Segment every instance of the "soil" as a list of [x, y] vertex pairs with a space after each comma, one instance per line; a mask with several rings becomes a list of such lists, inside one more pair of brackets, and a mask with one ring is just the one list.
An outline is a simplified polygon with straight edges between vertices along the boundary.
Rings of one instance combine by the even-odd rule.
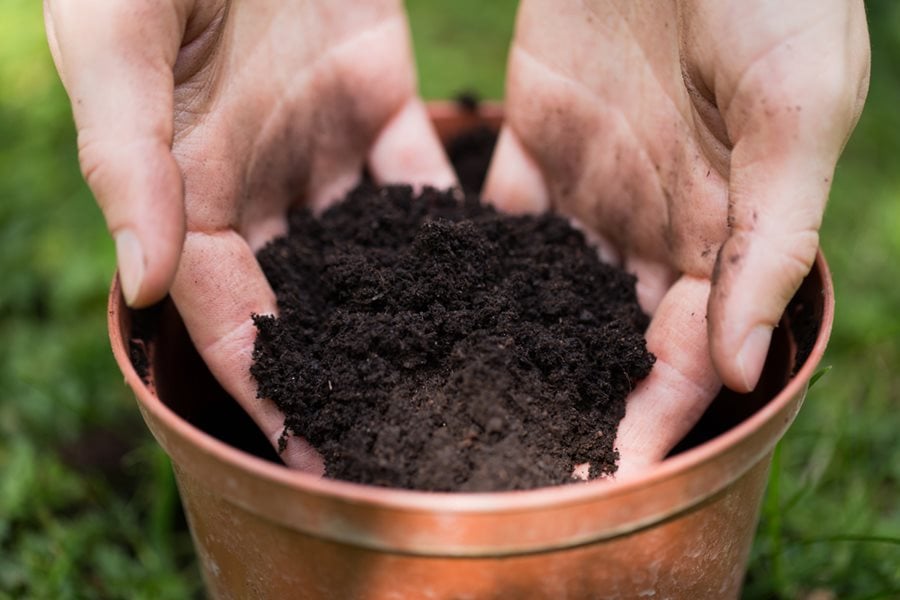
[[259, 396], [272, 399], [285, 414], [285, 434], [306, 437], [324, 457], [328, 477], [384, 486], [439, 491], [486, 491], [522, 489], [573, 482], [573, 466], [589, 462], [591, 478], [615, 472], [617, 455], [613, 445], [627, 394], [653, 367], [643, 336], [648, 320], [637, 304], [634, 277], [600, 262], [582, 235], [557, 215], [507, 217], [481, 204], [476, 196], [427, 189], [417, 199], [408, 187], [377, 188], [364, 184], [318, 218], [304, 210], [290, 214], [290, 233], [264, 247], [257, 256], [278, 298], [280, 317], [254, 316], [259, 331], [251, 370], [259, 385]]
[[805, 363], [812, 351], [818, 338], [821, 315], [816, 315], [813, 310], [795, 296], [789, 304], [786, 310], [791, 330], [796, 346], [796, 351], [792, 376], [796, 374]]
[[149, 349], [158, 330], [160, 317], [163, 309], [163, 303], [161, 302], [146, 308], [140, 309], [131, 309], [131, 335], [129, 339], [129, 357], [140, 379], [147, 385], [151, 385], [151, 367]]
[[[498, 131], [485, 125], [480, 125], [463, 131], [456, 136], [450, 139], [446, 146], [448, 156], [459, 179], [461, 187], [465, 190], [477, 194], [481, 193], [498, 136]], [[477, 114], [481, 101], [476, 93], [469, 91], [463, 91], [456, 95], [456, 103], [460, 110], [473, 115]]]
[[477, 194], [481, 192], [484, 184], [489, 164], [498, 136], [498, 132], [486, 126], [479, 126], [463, 132], [451, 140], [447, 146], [447, 153], [464, 190]]

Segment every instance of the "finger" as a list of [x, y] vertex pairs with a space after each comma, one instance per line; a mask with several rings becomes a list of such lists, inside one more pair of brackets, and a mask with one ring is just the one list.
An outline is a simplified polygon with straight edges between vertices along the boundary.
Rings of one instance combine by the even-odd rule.
[[726, 123], [735, 145], [732, 151], [729, 190], [729, 215], [730, 233], [717, 258], [709, 307], [712, 360], [726, 385], [740, 393], [754, 389], [761, 373], [773, 331], [787, 304], [813, 265], [818, 247], [818, 233], [837, 159], [858, 116], [860, 81], [866, 77], [858, 56], [842, 54], [845, 43], [824, 39], [819, 43], [784, 44], [746, 71], [727, 113]]
[[677, 273], [669, 266], [659, 262], [651, 261], [634, 256], [630, 256], [625, 262], [623, 270], [636, 276], [636, 290], [639, 302], [645, 313], [653, 315], [656, 311], [663, 298], [678, 277]]
[[545, 212], [549, 207], [549, 194], [545, 180], [539, 167], [523, 146], [518, 137], [511, 128], [505, 126], [501, 129], [488, 172], [483, 195], [485, 199], [501, 210], [512, 214]]
[[[233, 230], [212, 233], [190, 232], [185, 239], [183, 255], [172, 290], [172, 296], [196, 348], [220, 384], [241, 405], [276, 449], [284, 428], [284, 417], [273, 401], [256, 397], [256, 385], [250, 373], [256, 330], [251, 314], [276, 314], [277, 308], [274, 294], [245, 240]], [[288, 466], [322, 475], [325, 471], [321, 456], [301, 438], [289, 435], [287, 448], [280, 455]]]
[[373, 145], [368, 157], [368, 163], [373, 176], [378, 184], [407, 183], [418, 189], [426, 185], [441, 189], [445, 189], [457, 185], [457, 178], [440, 142], [436, 130], [431, 122], [424, 104], [417, 98], [412, 98], [401, 108], [380, 133]]
[[627, 477], [664, 458], [697, 422], [721, 387], [721, 383], [712, 365], [709, 353], [705, 310], [710, 288], [709, 281], [684, 275], [673, 285], [660, 304], [647, 332], [647, 347], [657, 358], [650, 375], [639, 383], [627, 399], [626, 414], [619, 426], [616, 443], [620, 456], [616, 478]]
[[[794, 175], [789, 175], [780, 183], [770, 179], [768, 188], [755, 193], [795, 199], [807, 208], [804, 212], [799, 206], [783, 207], [781, 218], [774, 215], [763, 216], [765, 210], [778, 211], [776, 207], [763, 208], [760, 204], [748, 218], [742, 217], [720, 250], [713, 274], [713, 287], [709, 304], [711, 351], [714, 363], [726, 386], [740, 392], [748, 392], [756, 386], [769, 348], [773, 330], [778, 324], [786, 306], [813, 264], [818, 246], [818, 230], [827, 192], [809, 185], [810, 181], [790, 183]], [[739, 181], [744, 178], [739, 174], [734, 174]], [[732, 190], [738, 184], [734, 180]]]
[[[582, 233], [590, 246], [596, 249], [599, 256], [602, 262], [621, 268], [623, 266], [622, 255], [612, 242], [605, 236], [594, 229], [588, 227], [575, 217], [569, 216], [568, 220], [570, 225]], [[636, 271], [630, 271], [629, 272], [636, 273]]]
[[61, 80], [65, 87], [65, 79], [62, 64], [62, 59], [59, 47], [57, 35], [55, 29], [51, 7], [53, 0], [44, 0], [43, 5], [43, 13], [50, 54], [60, 76]]
[[79, 157], [82, 171], [104, 214], [110, 231], [115, 240], [123, 292], [130, 306], [144, 306], [164, 296], [175, 273], [184, 231], [183, 192], [181, 174], [171, 152], [173, 129], [173, 69], [186, 17], [171, 3], [129, 0], [68, 2], [59, 0], [46, 2], [45, 11], [51, 48], [72, 103], [78, 134]]

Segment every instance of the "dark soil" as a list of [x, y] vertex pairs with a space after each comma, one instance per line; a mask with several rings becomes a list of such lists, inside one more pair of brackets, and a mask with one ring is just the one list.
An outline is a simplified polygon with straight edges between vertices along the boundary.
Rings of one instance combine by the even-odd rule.
[[[463, 131], [449, 141], [446, 145], [447, 154], [459, 179], [461, 187], [468, 192], [479, 194], [482, 190], [498, 136], [498, 131], [485, 125], [480, 125]], [[480, 104], [480, 99], [476, 93], [469, 91], [463, 91], [456, 95], [456, 104], [463, 111], [473, 115], [477, 114]]]
[[477, 113], [481, 104], [481, 99], [479, 94], [473, 90], [460, 90], [455, 96], [455, 102], [460, 109], [466, 112], [473, 114]]
[[129, 339], [129, 358], [138, 375], [145, 384], [149, 385], [151, 381], [151, 370], [150, 357], [148, 351], [153, 339], [157, 332], [163, 304], [159, 303], [143, 309], [131, 309], [131, 335]]
[[818, 337], [821, 315], [816, 315], [811, 308], [801, 301], [795, 296], [788, 305], [786, 312], [789, 318], [789, 323], [796, 346], [796, 352], [792, 375], [796, 374], [805, 363], [812, 352]]
[[633, 277], [600, 262], [581, 234], [557, 216], [513, 217], [500, 215], [471, 196], [428, 190], [415, 199], [409, 188], [362, 186], [318, 219], [303, 210], [290, 215], [290, 233], [262, 248], [258, 258], [277, 295], [281, 317], [255, 316], [258, 332], [252, 372], [259, 383], [259, 396], [273, 399], [285, 414], [286, 433], [305, 437], [324, 455], [328, 477], [384, 486], [441, 491], [477, 491], [523, 489], [571, 482], [574, 465], [590, 462], [592, 478], [615, 471], [617, 456], [613, 444], [628, 392], [650, 371], [654, 358], [647, 352], [643, 335], [648, 320], [637, 304]]
[[466, 131], [450, 140], [447, 146], [448, 156], [458, 176], [460, 183], [464, 190], [478, 194], [482, 190], [490, 161], [497, 141], [498, 133], [494, 130], [486, 126], [479, 126]]

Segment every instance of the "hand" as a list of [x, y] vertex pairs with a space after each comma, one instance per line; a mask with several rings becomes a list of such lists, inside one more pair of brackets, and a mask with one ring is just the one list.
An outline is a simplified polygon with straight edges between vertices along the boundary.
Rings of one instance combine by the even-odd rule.
[[572, 216], [596, 234], [602, 255], [637, 275], [640, 302], [654, 317], [647, 333], [648, 347], [658, 358], [652, 374], [633, 391], [617, 437], [622, 475], [662, 459], [696, 422], [723, 383], [743, 393], [756, 386], [771, 338], [785, 307], [815, 260], [819, 229], [836, 161], [860, 114], [868, 87], [869, 49], [863, 2], [856, 0], [808, 0], [785, 2], [591, 0], [575, 3], [522, 0], [509, 64], [506, 115], [484, 195], [508, 211], [537, 211], [553, 208]]
[[[249, 368], [256, 331], [249, 315], [276, 313], [275, 298], [254, 257], [254, 251], [275, 235], [286, 232], [286, 208], [300, 201], [318, 207], [339, 197], [358, 180], [365, 162], [376, 180], [451, 185], [456, 181], [416, 92], [407, 23], [399, 0], [352, 1], [180, 0], [45, 0], [45, 16], [51, 51], [74, 108], [82, 170], [115, 236], [122, 290], [130, 306], [143, 306], [160, 299], [169, 290], [199, 352], [224, 388], [240, 403], [275, 445], [282, 432], [284, 418], [271, 401], [258, 399]], [[288, 465], [322, 472], [321, 459], [293, 435], [283, 456]]]

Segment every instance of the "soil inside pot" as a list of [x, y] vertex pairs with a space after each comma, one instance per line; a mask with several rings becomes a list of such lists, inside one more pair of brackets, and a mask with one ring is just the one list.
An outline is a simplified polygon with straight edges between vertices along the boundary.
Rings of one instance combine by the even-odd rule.
[[[480, 194], [484, 184], [499, 134], [498, 130], [485, 124], [479, 124], [459, 132], [447, 141], [446, 148], [448, 157], [451, 162], [463, 189], [476, 194]], [[456, 104], [459, 110], [473, 117], [477, 116], [481, 102], [477, 94], [470, 91], [463, 91], [456, 95]]]
[[615, 472], [617, 456], [613, 443], [628, 393], [653, 367], [643, 334], [649, 320], [637, 303], [634, 277], [599, 261], [595, 250], [562, 218], [550, 215], [513, 217], [499, 214], [473, 195], [427, 190], [417, 199], [408, 187], [378, 188], [364, 184], [317, 219], [306, 210], [291, 213], [289, 234], [265, 246], [257, 256], [278, 297], [280, 317], [255, 316], [258, 332], [252, 372], [259, 384], [259, 396], [272, 399], [285, 414], [285, 434], [305, 437], [324, 457], [328, 477], [384, 486], [439, 491], [486, 491], [522, 489], [573, 482], [573, 466], [589, 462], [591, 478]]
[[491, 158], [495, 147], [498, 136], [497, 132], [488, 126], [479, 126], [462, 132], [457, 136], [450, 140], [447, 146], [447, 154], [457, 174], [460, 184], [464, 190], [479, 194], [482, 190]]

